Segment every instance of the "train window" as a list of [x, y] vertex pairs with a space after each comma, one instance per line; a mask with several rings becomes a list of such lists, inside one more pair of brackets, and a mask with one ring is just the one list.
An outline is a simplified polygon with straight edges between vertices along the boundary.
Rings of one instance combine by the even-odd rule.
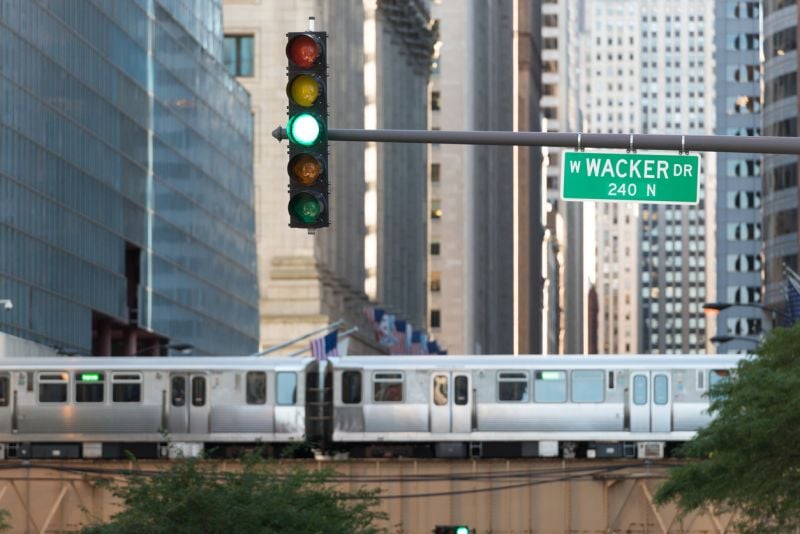
[[172, 385], [171, 389], [172, 391], [172, 405], [178, 407], [184, 406], [186, 401], [185, 399], [186, 391], [186, 381], [185, 377], [181, 376], [174, 376], [171, 381]]
[[701, 391], [706, 389], [705, 388], [705, 371], [703, 370], [698, 370], [697, 373], [697, 380], [696, 378], [697, 389]]
[[[710, 393], [713, 393], [713, 389], [716, 385], [729, 379], [731, 374], [729, 370], [710, 370], [709, 375], [709, 387]], [[722, 398], [723, 396], [716, 394], [710, 395], [711, 400], [716, 400]]]
[[565, 371], [536, 371], [534, 383], [534, 402], [549, 403], [567, 402], [567, 380]]
[[526, 402], [529, 400], [528, 391], [529, 381], [527, 372], [498, 372], [498, 399], [501, 401], [513, 401]]
[[663, 374], [658, 374], [654, 376], [653, 389], [653, 402], [657, 405], [666, 405], [669, 399], [668, 380], [667, 376]]
[[296, 405], [297, 385], [297, 375], [293, 372], [277, 372], [277, 396], [276, 400], [278, 405]]
[[376, 373], [373, 375], [374, 393], [374, 400], [377, 402], [403, 402], [403, 373]]
[[344, 404], [357, 404], [361, 402], [362, 392], [362, 376], [360, 371], [345, 371], [342, 375], [342, 400]]
[[455, 376], [454, 385], [454, 389], [455, 405], [466, 405], [468, 402], [468, 377], [463, 375]]
[[647, 377], [640, 375], [636, 375], [633, 379], [633, 401], [635, 405], [643, 405], [647, 404], [648, 394], [647, 390], [648, 386], [647, 381]]
[[104, 373], [96, 372], [77, 372], [75, 375], [75, 402], [80, 402], [101, 403], [104, 399], [104, 390], [105, 378]]
[[0, 406], [8, 406], [9, 402], [10, 384], [9, 377], [3, 375], [0, 379]]
[[718, 383], [727, 380], [730, 376], [730, 370], [711, 370], [709, 374], [709, 387], [713, 387]]
[[579, 403], [598, 403], [604, 401], [604, 372], [601, 370], [577, 370], [572, 372], [571, 392], [572, 398], [572, 402]]
[[446, 405], [448, 402], [448, 377], [445, 375], [435, 375], [433, 383], [433, 394], [434, 404], [438, 406]]
[[141, 402], [141, 388], [142, 378], [140, 374], [136, 373], [115, 373], [111, 375], [112, 387], [112, 400], [114, 403]]
[[255, 404], [260, 405], [266, 403], [266, 372], [260, 372], [252, 371], [247, 373], [246, 378], [246, 400], [247, 404]]
[[205, 377], [197, 376], [192, 378], [192, 406], [204, 406], [206, 401], [206, 381]]
[[38, 375], [39, 398], [39, 402], [44, 403], [63, 403], [67, 401], [67, 397], [68, 373], [48, 373]]

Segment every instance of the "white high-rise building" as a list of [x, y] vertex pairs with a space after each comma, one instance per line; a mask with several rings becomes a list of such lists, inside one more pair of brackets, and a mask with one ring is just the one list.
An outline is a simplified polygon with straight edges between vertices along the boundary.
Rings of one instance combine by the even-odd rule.
[[[714, 269], [706, 264], [706, 250], [713, 252], [715, 235], [705, 220], [713, 220], [715, 181], [715, 158], [704, 158], [699, 206], [611, 203], [595, 203], [593, 216], [586, 214], [586, 221], [594, 226], [597, 292], [599, 308], [597, 334], [600, 353], [690, 353], [706, 351], [705, 315], [706, 287], [713, 287]], [[712, 133], [715, 119], [713, 53], [713, 26], [714, 4], [684, 0], [658, 3], [635, 0], [587, 0], [586, 7], [587, 24], [581, 54], [585, 79], [579, 88], [585, 131], [611, 133]]]

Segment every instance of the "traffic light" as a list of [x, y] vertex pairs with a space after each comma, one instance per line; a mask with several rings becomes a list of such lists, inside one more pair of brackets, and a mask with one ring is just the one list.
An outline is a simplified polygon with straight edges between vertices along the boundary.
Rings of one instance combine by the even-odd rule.
[[462, 525], [437, 525], [434, 530], [434, 534], [471, 534], [475, 531], [470, 530], [468, 526]]
[[286, 47], [288, 80], [286, 92], [289, 100], [287, 129], [289, 162], [287, 167], [289, 176], [289, 203], [290, 227], [312, 229], [329, 227], [329, 198], [327, 120], [327, 69], [326, 46], [327, 33], [323, 32], [308, 31], [287, 34], [288, 42]]

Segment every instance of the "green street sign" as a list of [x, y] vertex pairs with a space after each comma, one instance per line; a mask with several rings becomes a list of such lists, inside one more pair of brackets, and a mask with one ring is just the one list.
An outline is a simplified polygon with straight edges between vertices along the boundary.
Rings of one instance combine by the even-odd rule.
[[686, 204], [697, 204], [699, 199], [700, 158], [698, 154], [683, 155], [651, 153], [609, 153], [564, 151], [562, 162], [561, 197], [565, 200], [594, 200], [614, 202], [627, 201], [653, 203]]

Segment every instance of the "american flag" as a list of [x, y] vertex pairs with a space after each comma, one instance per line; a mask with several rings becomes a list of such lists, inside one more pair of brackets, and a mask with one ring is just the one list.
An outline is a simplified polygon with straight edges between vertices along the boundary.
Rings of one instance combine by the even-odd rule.
[[318, 361], [324, 361], [331, 357], [338, 357], [337, 338], [337, 331], [335, 330], [324, 336], [314, 339], [310, 341], [312, 356]]
[[800, 276], [790, 268], [786, 266], [786, 312], [787, 326], [791, 326], [800, 319]]

